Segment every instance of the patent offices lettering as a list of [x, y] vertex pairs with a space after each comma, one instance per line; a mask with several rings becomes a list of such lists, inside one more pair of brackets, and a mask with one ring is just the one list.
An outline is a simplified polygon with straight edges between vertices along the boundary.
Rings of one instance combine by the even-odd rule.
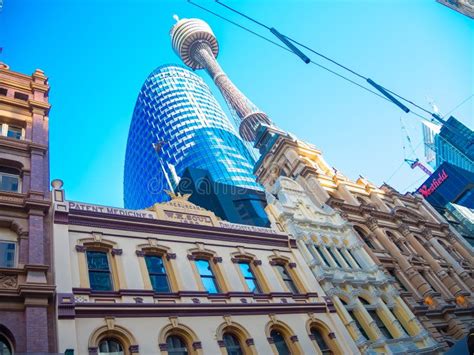
[[102, 206], [86, 204], [82, 203], [74, 202], [69, 202], [69, 209], [84, 211], [100, 213], [118, 215], [123, 216], [127, 216], [143, 218], [156, 219], [153, 213], [141, 211], [137, 210], [137, 211], [118, 208]]

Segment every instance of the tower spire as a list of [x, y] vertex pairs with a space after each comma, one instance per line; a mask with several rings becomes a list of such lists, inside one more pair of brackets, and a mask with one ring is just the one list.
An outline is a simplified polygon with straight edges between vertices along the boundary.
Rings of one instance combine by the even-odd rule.
[[174, 50], [187, 66], [193, 69], [205, 69], [220, 90], [236, 120], [239, 127], [239, 134], [246, 141], [251, 142], [255, 141], [256, 131], [260, 124], [264, 124], [271, 125], [271, 121], [266, 114], [257, 108], [234, 84], [229, 78], [220, 66], [216, 59], [219, 51], [217, 40], [210, 27], [207, 23], [199, 19], [183, 19], [172, 27], [171, 32], [172, 45]]

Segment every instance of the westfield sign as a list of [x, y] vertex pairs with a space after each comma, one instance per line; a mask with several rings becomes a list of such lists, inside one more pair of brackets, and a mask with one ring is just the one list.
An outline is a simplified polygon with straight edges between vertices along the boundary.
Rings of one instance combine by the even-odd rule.
[[445, 171], [444, 168], [438, 175], [438, 176], [433, 179], [430, 186], [424, 185], [420, 188], [419, 188], [418, 192], [422, 194], [425, 198], [431, 195], [448, 177], [448, 175]]

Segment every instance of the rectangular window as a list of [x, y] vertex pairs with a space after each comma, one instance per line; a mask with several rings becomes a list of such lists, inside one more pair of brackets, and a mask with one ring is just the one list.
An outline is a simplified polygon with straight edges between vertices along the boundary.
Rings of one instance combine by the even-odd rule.
[[283, 265], [277, 265], [275, 266], [277, 270], [284, 282], [287, 287], [292, 293], [299, 294], [299, 292], [291, 277], [287, 271], [285, 266]]
[[219, 288], [217, 284], [216, 279], [211, 268], [209, 261], [204, 259], [198, 259], [194, 261], [198, 271], [199, 275], [206, 291], [212, 294], [219, 293]]
[[5, 242], [0, 242], [0, 267], [5, 268], [11, 268], [15, 267], [15, 243]]
[[257, 293], [261, 293], [261, 289], [258, 285], [257, 280], [254, 274], [251, 269], [251, 266], [249, 262], [239, 262], [238, 264], [247, 285], [251, 293], [252, 292]]
[[166, 272], [162, 257], [158, 256], [147, 255], [145, 258], [146, 263], [149, 274], [152, 287], [155, 292], [164, 292], [169, 293], [170, 289]]
[[347, 251], [352, 258], [354, 260], [358, 267], [362, 269], [361, 265], [360, 264], [355, 256], [356, 255], [353, 255], [350, 249], [347, 249]]
[[1, 172], [0, 173], [0, 190], [4, 191], [13, 192], [19, 192], [19, 176], [14, 175]]
[[113, 290], [112, 283], [110, 268], [109, 267], [108, 256], [106, 252], [94, 251], [87, 251], [87, 258], [89, 275], [90, 287], [92, 290], [101, 291], [109, 291]]
[[348, 312], [350, 316], [354, 321], [356, 326], [362, 335], [365, 339], [370, 340], [370, 339], [364, 328], [358, 320], [353, 311], [352, 310], [348, 310]]
[[332, 258], [338, 267], [342, 267], [340, 263], [337, 258], [333, 252], [331, 248], [327, 248], [327, 250], [332, 257]]
[[14, 94], [14, 98], [17, 99], [25, 101], [28, 101], [28, 97], [29, 98], [27, 94], [21, 93], [19, 92], [15, 92]]
[[352, 268], [352, 265], [348, 260], [344, 254], [344, 252], [340, 249], [338, 249], [338, 251], [345, 263], [347, 264], [348, 268]]
[[22, 129], [20, 128], [8, 125], [7, 137], [18, 139], [21, 139], [22, 135]]
[[321, 246], [317, 245], [316, 244], [315, 249], [323, 261], [323, 263], [327, 266], [331, 266], [331, 265], [327, 259], [324, 253], [321, 249]]
[[368, 310], [368, 312], [372, 318], [375, 322], [377, 326], [380, 330], [383, 335], [388, 339], [392, 339], [393, 338], [390, 332], [385, 325], [381, 318], [380, 318], [375, 310]]

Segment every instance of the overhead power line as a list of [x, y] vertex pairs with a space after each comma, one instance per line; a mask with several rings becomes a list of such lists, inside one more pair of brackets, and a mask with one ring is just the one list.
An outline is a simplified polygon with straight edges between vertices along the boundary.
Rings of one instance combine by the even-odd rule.
[[[393, 103], [402, 108], [405, 112], [410, 113], [422, 119], [426, 119], [426, 118], [412, 110], [407, 108], [392, 96], [396, 96], [400, 98], [431, 115], [433, 114], [409, 100], [404, 98], [388, 89], [387, 89], [358, 73], [348, 68], [341, 64], [293, 39], [283, 35], [274, 29], [273, 29], [272, 33], [278, 32], [279, 35], [292, 42], [310, 51], [353, 74], [367, 81], [368, 82], [383, 94], [383, 95], [325, 66], [310, 59], [309, 62], [305, 61], [327, 71], [332, 74], [380, 98]], [[290, 53], [298, 55], [302, 60], [307, 57], [297, 49], [292, 46], [292, 49], [270, 39], [232, 20], [190, 0], [187, 0], [188, 3], [225, 21], [249, 33]], [[271, 28], [256, 20], [244, 14], [217, 0], [214, 0], [219, 4], [233, 11], [255, 23], [271, 31]], [[439, 117], [432, 116], [438, 119], [439, 121]], [[373, 82], [376, 86], [372, 85]]]
[[[219, 14], [196, 3], [191, 0], [187, 0], [187, 2], [196, 7], [237, 27], [253, 35], [290, 53], [294, 53], [293, 51], [286, 47], [254, 31], [253, 31], [246, 27]], [[325, 66], [310, 59], [310, 63], [318, 67], [327, 71], [332, 74], [337, 76], [342, 79], [352, 84], [357, 86], [362, 89], [386, 101], [391, 102], [389, 99], [373, 90], [364, 86], [359, 83]], [[409, 111], [413, 114], [423, 119], [426, 118], [422, 116], [413, 111]]]
[[[387, 99], [395, 104], [400, 108], [407, 113], [411, 111], [394, 97], [396, 97], [423, 111], [442, 123], [444, 123], [443, 119], [436, 114], [431, 112], [412, 101], [378, 84], [371, 79], [357, 72], [319, 52], [303, 44], [288, 36], [281, 34], [273, 28], [229, 6], [219, 0], [215, 0], [216, 3], [239, 15], [264, 28], [270, 31], [274, 34], [276, 32], [287, 40], [317, 55], [339, 67], [366, 81], [384, 95]], [[294, 52], [301, 58], [300, 52]], [[278, 36], [279, 39], [282, 39]]]
[[472, 94], [469, 96], [459, 104], [446, 114], [443, 117], [443, 118], [449, 115], [460, 107], [465, 103], [470, 100], [470, 99], [474, 97], [474, 94]]

